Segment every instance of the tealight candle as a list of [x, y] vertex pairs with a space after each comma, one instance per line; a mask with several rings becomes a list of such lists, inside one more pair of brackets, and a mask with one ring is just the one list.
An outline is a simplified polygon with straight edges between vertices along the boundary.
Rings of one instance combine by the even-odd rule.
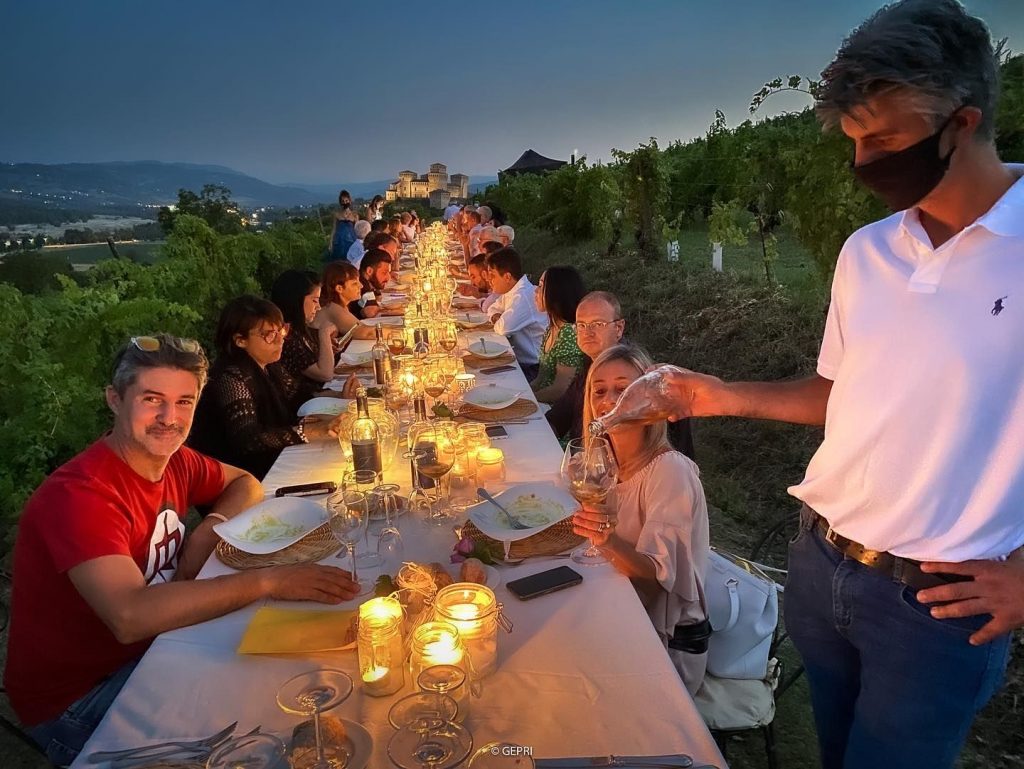
[[485, 486], [489, 483], [500, 483], [505, 481], [505, 470], [502, 450], [495, 448], [480, 448], [476, 453], [478, 481]]
[[410, 662], [412, 677], [414, 681], [424, 669], [437, 665], [454, 665], [464, 669], [465, 650], [458, 631], [452, 624], [445, 622], [429, 622], [422, 625], [415, 631], [411, 645]]

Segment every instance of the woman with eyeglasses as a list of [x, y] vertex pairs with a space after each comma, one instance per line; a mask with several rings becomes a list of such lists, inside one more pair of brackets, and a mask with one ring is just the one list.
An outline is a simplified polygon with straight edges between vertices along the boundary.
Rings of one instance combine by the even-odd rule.
[[549, 323], [540, 345], [538, 374], [530, 384], [538, 401], [544, 403], [554, 403], [564, 394], [584, 361], [583, 354], [578, 346], [575, 325], [577, 307], [586, 293], [582, 278], [575, 268], [568, 266], [554, 266], [547, 269], [541, 276], [535, 291], [535, 303], [537, 310], [548, 315]]
[[311, 272], [299, 270], [287, 270], [276, 279], [271, 290], [271, 300], [280, 310], [285, 322], [290, 325], [290, 332], [285, 340], [280, 364], [294, 378], [300, 382], [300, 386], [306, 397], [311, 396], [335, 377], [335, 361], [334, 340], [339, 329], [326, 317], [317, 313], [320, 307], [321, 286], [319, 277]]
[[273, 302], [247, 294], [230, 301], [220, 315], [215, 337], [217, 356], [197, 406], [189, 441], [191, 447], [222, 462], [247, 470], [259, 479], [263, 478], [284, 447], [334, 437], [328, 420], [300, 422], [295, 412], [306, 397], [298, 381], [278, 364], [289, 330], [280, 310]]

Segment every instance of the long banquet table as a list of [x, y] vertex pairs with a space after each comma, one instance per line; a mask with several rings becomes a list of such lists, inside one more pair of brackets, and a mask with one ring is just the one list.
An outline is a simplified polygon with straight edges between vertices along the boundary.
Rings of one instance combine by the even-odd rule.
[[[521, 603], [504, 588], [505, 582], [566, 562], [538, 559], [500, 568], [502, 583], [495, 591], [515, 627], [509, 635], [500, 630], [498, 670], [484, 680], [481, 698], [473, 700], [467, 723], [477, 746], [493, 741], [506, 741], [531, 748], [534, 757], [687, 753], [700, 762], [722, 767], [726, 764], [683, 686], [629, 581], [608, 566], [576, 567], [585, 577], [580, 586]], [[369, 766], [378, 769], [391, 766], [386, 749], [392, 730], [387, 721], [388, 708], [411, 686], [388, 698], [367, 697], [359, 686], [355, 651], [293, 655], [240, 655], [235, 651], [248, 624], [260, 606], [352, 609], [366, 597], [334, 607], [266, 600], [214, 620], [162, 634], [152, 644], [73, 767], [86, 767], [89, 753], [171, 739], [205, 737], [237, 719], [239, 734], [258, 726], [285, 738], [299, 719], [278, 709], [275, 699], [279, 686], [292, 676], [322, 665], [344, 669], [357, 681], [354, 693], [331, 714], [363, 724], [375, 740]], [[504, 451], [508, 483], [556, 478], [562, 450], [539, 412], [526, 424], [507, 425], [508, 436], [492, 443]], [[269, 496], [280, 486], [340, 477], [344, 463], [339, 446], [333, 442], [287, 447], [263, 482]], [[407, 560], [447, 562], [454, 540], [452, 526], [430, 527], [406, 514], [399, 519]], [[510, 387], [532, 398], [528, 384], [518, 367], [513, 371], [477, 379]], [[409, 465], [399, 458], [385, 475], [387, 480], [410, 489]], [[199, 579], [232, 573], [214, 554], [201, 571]], [[347, 565], [330, 557], [323, 562]]]

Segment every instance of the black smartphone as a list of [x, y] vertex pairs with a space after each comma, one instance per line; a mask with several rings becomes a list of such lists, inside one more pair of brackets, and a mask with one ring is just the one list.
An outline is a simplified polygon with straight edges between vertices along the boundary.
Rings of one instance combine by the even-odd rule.
[[508, 437], [508, 432], [504, 426], [498, 425], [489, 425], [485, 427], [485, 432], [488, 437], [495, 438]]
[[487, 375], [500, 373], [515, 370], [517, 366], [509, 364], [510, 365], [504, 365], [481, 369], [480, 373]]
[[548, 570], [508, 582], [506, 586], [511, 593], [521, 600], [527, 600], [563, 589], [581, 583], [584, 577], [568, 566], [561, 566], [556, 568]]
[[337, 488], [337, 484], [332, 481], [322, 481], [324, 482], [311, 483], [280, 487], [275, 492], [275, 497], [292, 496], [311, 496], [335, 492]]

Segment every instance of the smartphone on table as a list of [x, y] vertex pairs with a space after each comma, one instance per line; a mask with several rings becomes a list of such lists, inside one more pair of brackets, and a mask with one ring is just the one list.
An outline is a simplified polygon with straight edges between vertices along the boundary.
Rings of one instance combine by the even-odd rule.
[[544, 571], [508, 582], [506, 586], [511, 593], [521, 600], [528, 600], [576, 585], [580, 584], [583, 578], [578, 572], [567, 566], [562, 566]]

